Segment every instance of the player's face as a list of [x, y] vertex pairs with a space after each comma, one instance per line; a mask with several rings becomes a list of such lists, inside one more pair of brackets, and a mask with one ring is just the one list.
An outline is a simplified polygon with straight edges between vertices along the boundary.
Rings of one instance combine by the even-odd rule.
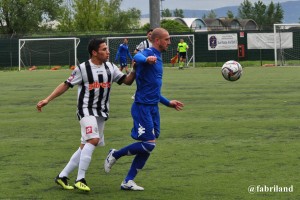
[[167, 32], [163, 32], [162, 36], [159, 40], [159, 47], [161, 52], [167, 51], [168, 47], [171, 43], [169, 33]]
[[98, 49], [97, 51], [93, 51], [93, 54], [98, 61], [102, 62], [106, 62], [108, 60], [110, 53], [108, 48], [106, 44], [107, 43], [104, 43], [100, 44]]
[[152, 32], [149, 32], [147, 35], [148, 40], [151, 41], [151, 38]]

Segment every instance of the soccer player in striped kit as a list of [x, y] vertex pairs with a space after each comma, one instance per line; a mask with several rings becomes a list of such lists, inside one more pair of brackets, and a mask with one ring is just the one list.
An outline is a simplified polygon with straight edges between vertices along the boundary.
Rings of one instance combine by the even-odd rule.
[[182, 102], [175, 100], [169, 100], [165, 97], [161, 95], [161, 91], [163, 70], [163, 64], [161, 54], [161, 52], [166, 51], [171, 42], [170, 41], [169, 32], [162, 28], [155, 28], [152, 33], [152, 41], [153, 47], [146, 49], [140, 53], [138, 53], [134, 56], [134, 60], [136, 63], [136, 83], [137, 87], [135, 100], [132, 106], [131, 112], [133, 120], [133, 126], [131, 133], [132, 138], [138, 141], [119, 150], [113, 149], [110, 150], [104, 164], [105, 171], [108, 173], [117, 160], [124, 156], [135, 155], [130, 169], [127, 175], [121, 185], [121, 189], [126, 190], [144, 190], [144, 188], [136, 184], [134, 180], [139, 170], [143, 169], [146, 162], [156, 145], [156, 140], [160, 134], [160, 117], [158, 103], [162, 103], [166, 106], [173, 108], [179, 111], [184, 107]]
[[[58, 86], [48, 97], [38, 102], [37, 107], [38, 111], [42, 111], [42, 107], [46, 106], [51, 101], [65, 92], [71, 87], [78, 85], [77, 114], [81, 128], [81, 141], [80, 146], [77, 150], [71, 157], [64, 169], [59, 173], [54, 181], [65, 189], [70, 190], [76, 188], [85, 191], [90, 191], [90, 187], [86, 184], [85, 175], [90, 164], [93, 152], [97, 146], [104, 146], [104, 129], [105, 121], [109, 116], [109, 100], [111, 87], [114, 82], [121, 84], [131, 85], [135, 78], [135, 73], [134, 69], [127, 75], [123, 74], [118, 68], [117, 66], [107, 61], [110, 53], [105, 41], [101, 39], [93, 39], [89, 42], [88, 49], [90, 59], [76, 67], [69, 78]], [[68, 175], [78, 166], [78, 172], [74, 187], [68, 184]]]
[[149, 29], [147, 32], [147, 39], [141, 42], [136, 48], [134, 52], [135, 53], [142, 51], [147, 48], [153, 47], [152, 46], [152, 41], [151, 37], [153, 30], [154, 29]]

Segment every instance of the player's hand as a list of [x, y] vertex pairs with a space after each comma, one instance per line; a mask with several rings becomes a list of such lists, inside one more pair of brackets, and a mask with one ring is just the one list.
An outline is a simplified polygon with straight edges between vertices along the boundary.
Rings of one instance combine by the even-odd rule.
[[176, 100], [171, 100], [170, 103], [170, 107], [172, 107], [178, 111], [182, 110], [184, 106], [185, 105], [181, 102]]
[[135, 70], [136, 70], [136, 63], [133, 59], [132, 61], [132, 69]]
[[44, 99], [44, 100], [39, 101], [36, 106], [36, 107], [38, 111], [38, 112], [42, 112], [42, 107], [46, 106], [48, 104], [48, 100]]
[[148, 56], [146, 60], [149, 64], [155, 64], [157, 60], [157, 57], [155, 56]]

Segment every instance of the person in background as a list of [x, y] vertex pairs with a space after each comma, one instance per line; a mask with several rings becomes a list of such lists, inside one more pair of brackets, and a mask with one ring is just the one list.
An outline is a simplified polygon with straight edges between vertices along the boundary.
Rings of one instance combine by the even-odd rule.
[[126, 38], [124, 38], [123, 43], [119, 45], [115, 60], [116, 61], [118, 61], [118, 57], [119, 59], [120, 68], [119, 66], [120, 71], [123, 71], [124, 68], [125, 70], [128, 75], [129, 71], [127, 64], [127, 55], [131, 60], [132, 62], [133, 60], [133, 59], [129, 51], [128, 43], [128, 39]]
[[136, 48], [134, 52], [135, 54], [140, 51], [143, 51], [144, 49], [152, 47], [152, 41], [151, 37], [153, 30], [154, 29], [149, 29], [147, 32], [147, 39], [141, 42]]
[[179, 41], [177, 50], [179, 53], [179, 69], [183, 69], [184, 65], [185, 65], [186, 59], [187, 51], [189, 47], [186, 42], [185, 43], [183, 39], [180, 39], [180, 43]]

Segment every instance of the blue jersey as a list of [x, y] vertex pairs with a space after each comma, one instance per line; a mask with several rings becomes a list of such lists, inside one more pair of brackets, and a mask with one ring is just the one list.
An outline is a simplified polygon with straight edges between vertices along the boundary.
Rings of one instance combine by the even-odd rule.
[[120, 45], [117, 52], [115, 60], [117, 61], [118, 57], [120, 57], [120, 60], [125, 60], [127, 59], [127, 55], [131, 60], [133, 59], [129, 51], [128, 45], [124, 43], [122, 44], [120, 44]]
[[[135, 103], [148, 104], [153, 104], [151, 105], [157, 104], [160, 102], [167, 105], [169, 101], [161, 95], [162, 80], [163, 72], [163, 64], [161, 54], [158, 50], [152, 47], [144, 50], [144, 51], [137, 53], [134, 57], [135, 62], [137, 63], [136, 70], [136, 82], [137, 88], [135, 98]], [[149, 56], [156, 56], [157, 60], [155, 64], [148, 64], [145, 59]]]

